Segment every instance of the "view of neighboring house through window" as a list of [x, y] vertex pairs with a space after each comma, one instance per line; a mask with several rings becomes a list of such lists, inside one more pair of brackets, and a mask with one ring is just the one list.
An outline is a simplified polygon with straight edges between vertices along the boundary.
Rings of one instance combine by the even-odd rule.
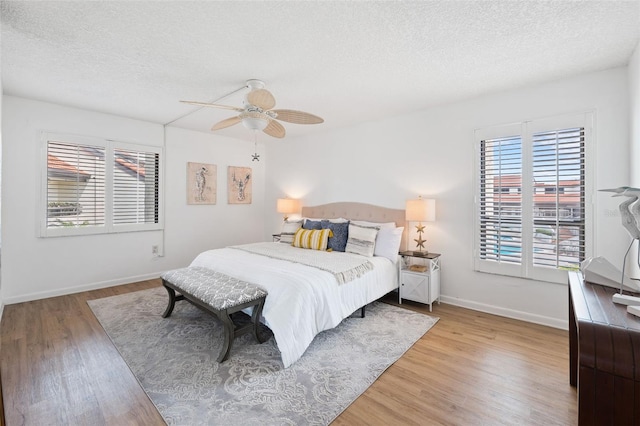
[[46, 200], [46, 218], [41, 229], [41, 236], [53, 236], [160, 229], [160, 192], [159, 188], [160, 150], [154, 147], [146, 147], [98, 139], [94, 144], [74, 142], [71, 136], [64, 140], [46, 138], [46, 190], [44, 196]]
[[[544, 129], [543, 123], [528, 122], [505, 128], [505, 135], [478, 139], [477, 210], [475, 264], [477, 270], [531, 278], [543, 279], [553, 276], [542, 269], [576, 269], [586, 256], [586, 229], [587, 221], [585, 203], [587, 164], [586, 159], [586, 126]], [[487, 133], [500, 134], [498, 129]]]

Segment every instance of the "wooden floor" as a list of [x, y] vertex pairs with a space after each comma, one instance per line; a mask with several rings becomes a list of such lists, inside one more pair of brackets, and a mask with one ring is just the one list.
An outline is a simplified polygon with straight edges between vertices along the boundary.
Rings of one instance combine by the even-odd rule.
[[[344, 412], [334, 421], [334, 425], [442, 424], [451, 425], [572, 425], [577, 423], [576, 390], [569, 385], [568, 332], [481, 313], [443, 304], [434, 306], [433, 315], [441, 318], [438, 323]], [[88, 425], [163, 424], [163, 420], [147, 397], [89, 309], [85, 301], [161, 285], [158, 279], [106, 289], [6, 306], [0, 332], [0, 373], [6, 425]], [[401, 306], [428, 313], [428, 309], [418, 303], [406, 302]]]

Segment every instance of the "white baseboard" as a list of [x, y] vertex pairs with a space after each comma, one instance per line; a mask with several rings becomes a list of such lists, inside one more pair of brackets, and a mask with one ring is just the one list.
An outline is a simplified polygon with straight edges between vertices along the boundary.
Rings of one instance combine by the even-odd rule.
[[60, 296], [87, 291], [110, 287], [142, 281], [159, 278], [164, 271], [159, 272], [124, 278], [100, 282], [74, 287], [70, 287], [48, 291], [39, 292], [10, 297], [5, 298], [4, 303], [8, 305], [47, 298]]
[[568, 330], [568, 321], [563, 320], [510, 309], [463, 299], [455, 298], [442, 295], [440, 300], [445, 303], [487, 313], [528, 322], [547, 326], [559, 329]]
[[[441, 295], [441, 302], [469, 309], [505, 317], [543, 325], [564, 330], [568, 330], [568, 322], [560, 319], [533, 314], [529, 313], [463, 299]], [[71, 287], [10, 297], [0, 301], [0, 320], [1, 322], [4, 305], [19, 303], [93, 290], [158, 278], [164, 271], [159, 272], [94, 283], [76, 287]]]

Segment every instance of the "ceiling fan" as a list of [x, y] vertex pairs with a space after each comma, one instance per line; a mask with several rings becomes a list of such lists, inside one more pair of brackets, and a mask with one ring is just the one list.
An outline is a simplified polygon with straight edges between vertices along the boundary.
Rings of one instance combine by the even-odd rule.
[[255, 79], [251, 79], [246, 81], [246, 86], [251, 90], [246, 94], [243, 107], [237, 107], [203, 102], [191, 101], [179, 101], [185, 103], [205, 107], [219, 108], [233, 110], [239, 112], [237, 116], [225, 119], [215, 124], [211, 129], [214, 131], [229, 127], [241, 122], [246, 128], [256, 131], [261, 131], [273, 137], [279, 138], [283, 138], [286, 133], [285, 128], [277, 120], [298, 124], [319, 124], [325, 121], [321, 118], [312, 114], [300, 111], [287, 109], [272, 109], [275, 105], [275, 98], [268, 90], [264, 89], [265, 85], [263, 81]]

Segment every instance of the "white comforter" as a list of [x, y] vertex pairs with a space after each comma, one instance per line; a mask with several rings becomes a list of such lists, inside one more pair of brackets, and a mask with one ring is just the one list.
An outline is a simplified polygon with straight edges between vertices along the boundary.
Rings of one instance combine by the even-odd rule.
[[[374, 265], [374, 270], [355, 280], [340, 285], [332, 274], [312, 267], [229, 248], [224, 248], [204, 252], [197, 256], [191, 265], [213, 269], [245, 281], [256, 283], [268, 291], [263, 313], [266, 325], [273, 331], [285, 369], [301, 357], [316, 335], [322, 331], [335, 327], [345, 318], [364, 305], [380, 297], [398, 287], [396, 264], [383, 257], [368, 258]], [[291, 250], [302, 250], [292, 246]], [[346, 255], [336, 252], [336, 256]]]

